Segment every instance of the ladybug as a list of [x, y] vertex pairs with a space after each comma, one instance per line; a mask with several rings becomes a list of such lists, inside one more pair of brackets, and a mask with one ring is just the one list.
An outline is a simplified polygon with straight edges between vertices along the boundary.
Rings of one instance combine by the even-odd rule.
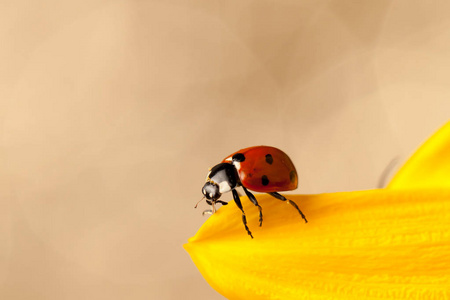
[[208, 210], [204, 212], [215, 213], [215, 203], [226, 205], [229, 203], [219, 200], [222, 194], [231, 191], [235, 202], [238, 207], [242, 212], [242, 218], [244, 226], [248, 234], [253, 238], [252, 234], [247, 225], [246, 216], [238, 193], [236, 188], [241, 186], [249, 199], [259, 210], [259, 222], [261, 227], [263, 219], [262, 209], [254, 195], [249, 190], [266, 193], [281, 201], [285, 201], [295, 207], [306, 223], [307, 221], [305, 216], [295, 203], [277, 192], [295, 190], [298, 184], [298, 178], [296, 170], [288, 155], [282, 151], [274, 147], [266, 146], [255, 146], [240, 150], [226, 157], [222, 162], [211, 168], [206, 178], [206, 182], [202, 188], [202, 192], [207, 203], [212, 206], [212, 210]]

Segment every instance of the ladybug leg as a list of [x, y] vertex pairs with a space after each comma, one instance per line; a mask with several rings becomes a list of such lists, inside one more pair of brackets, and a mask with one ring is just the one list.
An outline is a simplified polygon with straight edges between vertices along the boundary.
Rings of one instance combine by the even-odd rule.
[[220, 200], [216, 200], [216, 203], [219, 203], [223, 205], [227, 205], [229, 203]]
[[203, 211], [202, 215], [209, 214], [214, 214], [216, 211], [215, 205], [214, 204], [216, 203], [208, 199], [206, 199], [207, 204], [211, 205], [212, 206], [212, 210], [207, 210]]
[[[206, 214], [210, 214], [212, 215], [216, 210], [213, 202], [212, 201], [207, 199], [208, 200], [206, 200], [209, 205], [213, 206], [213, 209], [204, 210], [202, 213], [203, 217]], [[223, 205], [227, 205], [229, 203], [220, 200], [216, 200], [215, 203], [219, 203]]]
[[259, 216], [260, 228], [262, 225], [263, 219], [262, 210], [261, 206], [258, 203], [254, 195], [243, 186], [242, 187], [243, 189], [246, 194], [250, 200], [254, 205], [258, 207], [259, 211]]
[[295, 202], [286, 198], [280, 194], [276, 192], [270, 192], [268, 194], [282, 201], [287, 201], [287, 203], [288, 203], [295, 207], [300, 214], [301, 216], [305, 221], [306, 224], [308, 222], [305, 216], [296, 204]]
[[239, 209], [242, 211], [242, 220], [244, 224], [246, 230], [248, 234], [249, 235], [250, 235], [252, 239], [253, 237], [247, 225], [247, 223], [245, 213], [238, 194], [236, 190], [234, 189], [233, 188], [232, 192], [234, 200]]

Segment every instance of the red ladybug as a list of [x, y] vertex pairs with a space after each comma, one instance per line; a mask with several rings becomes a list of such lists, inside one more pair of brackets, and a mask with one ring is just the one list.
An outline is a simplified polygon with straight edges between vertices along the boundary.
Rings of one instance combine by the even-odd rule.
[[298, 184], [298, 178], [296, 170], [290, 158], [282, 151], [276, 148], [267, 146], [256, 146], [243, 149], [236, 152], [227, 157], [220, 163], [210, 169], [203, 187], [202, 192], [207, 203], [213, 207], [212, 211], [206, 211], [215, 213], [214, 203], [229, 204], [219, 199], [223, 193], [231, 191], [236, 204], [242, 212], [242, 219], [248, 234], [253, 237], [247, 225], [246, 217], [236, 188], [241, 186], [250, 200], [259, 210], [259, 221], [261, 226], [263, 221], [262, 210], [255, 197], [249, 190], [266, 193], [280, 200], [285, 201], [295, 207], [303, 219], [307, 222], [306, 217], [294, 202], [277, 193], [281, 191], [288, 191], [296, 189]]

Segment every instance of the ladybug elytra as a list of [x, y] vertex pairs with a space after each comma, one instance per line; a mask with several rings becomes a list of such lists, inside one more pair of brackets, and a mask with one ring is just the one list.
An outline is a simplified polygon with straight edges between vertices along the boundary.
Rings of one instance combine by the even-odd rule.
[[277, 192], [295, 190], [298, 184], [298, 178], [296, 170], [290, 158], [282, 151], [274, 147], [266, 146], [256, 146], [240, 150], [228, 156], [220, 163], [210, 169], [203, 187], [202, 192], [207, 203], [212, 206], [212, 210], [206, 212], [215, 213], [215, 204], [220, 202], [223, 206], [229, 203], [219, 200], [222, 194], [231, 191], [235, 202], [238, 207], [242, 212], [242, 219], [247, 232], [253, 239], [253, 237], [247, 225], [246, 217], [236, 188], [241, 186], [249, 199], [259, 210], [259, 221], [261, 227], [263, 219], [262, 209], [254, 195], [248, 190], [267, 193], [277, 199], [288, 203], [295, 207], [303, 219], [307, 222], [306, 218], [295, 202], [286, 198]]

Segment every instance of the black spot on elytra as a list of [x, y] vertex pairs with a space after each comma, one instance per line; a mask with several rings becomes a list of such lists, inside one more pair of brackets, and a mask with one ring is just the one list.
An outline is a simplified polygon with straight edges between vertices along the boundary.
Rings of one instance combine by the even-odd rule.
[[238, 162], [242, 162], [245, 161], [245, 156], [241, 153], [237, 153], [232, 156], [232, 161]]
[[296, 173], [293, 169], [290, 173], [290, 181], [293, 183], [295, 181]]
[[272, 164], [273, 162], [273, 158], [271, 154], [267, 154], [265, 157], [265, 159], [268, 164]]
[[265, 175], [263, 175], [261, 179], [262, 179], [262, 185], [267, 186], [269, 184], [269, 180], [267, 176]]

